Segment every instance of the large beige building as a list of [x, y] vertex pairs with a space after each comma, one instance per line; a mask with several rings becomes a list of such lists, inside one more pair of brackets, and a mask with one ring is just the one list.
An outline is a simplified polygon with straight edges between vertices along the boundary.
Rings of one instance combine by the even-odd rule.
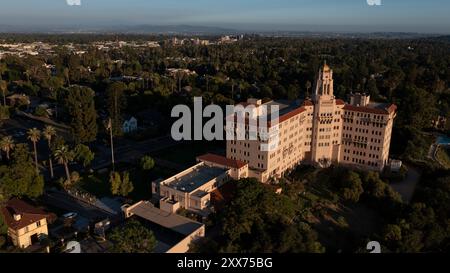
[[[292, 103], [280, 101], [272, 101], [264, 103], [260, 100], [250, 99], [243, 106], [253, 105], [255, 116], [264, 112], [259, 109], [263, 106], [271, 107], [275, 105], [279, 107], [279, 119], [278, 124], [267, 123], [268, 134], [269, 138], [265, 140], [227, 140], [227, 158], [248, 163], [249, 167], [249, 176], [254, 177], [263, 182], [279, 177], [285, 172], [302, 163], [309, 163], [321, 167], [327, 167], [333, 164], [344, 165], [364, 169], [381, 171], [388, 163], [393, 122], [396, 116], [396, 106], [370, 102], [370, 97], [363, 94], [352, 94], [349, 105], [334, 97], [333, 72], [327, 64], [319, 72], [319, 76], [315, 85], [315, 92], [313, 98], [302, 103]], [[263, 149], [262, 144], [273, 146], [273, 141], [279, 141], [275, 149]], [[245, 127], [248, 135], [249, 126]]]

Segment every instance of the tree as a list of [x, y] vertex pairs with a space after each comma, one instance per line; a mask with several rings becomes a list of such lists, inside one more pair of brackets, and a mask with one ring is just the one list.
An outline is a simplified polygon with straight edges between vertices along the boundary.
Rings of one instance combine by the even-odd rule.
[[78, 162], [82, 163], [85, 168], [91, 164], [91, 163], [94, 159], [95, 155], [90, 149], [88, 146], [82, 144], [78, 144], [75, 148], [74, 152], [75, 154], [75, 158]]
[[154, 168], [155, 164], [155, 163], [152, 157], [149, 156], [145, 156], [141, 158], [140, 163], [142, 170], [148, 171]]
[[9, 119], [10, 115], [10, 111], [8, 106], [6, 106], [0, 105], [0, 120], [4, 120]]
[[5, 243], [6, 242], [5, 237], [7, 234], [7, 232], [8, 228], [6, 224], [2, 213], [0, 213], [0, 248], [2, 248]]
[[[2, 213], [0, 213], [0, 236], [2, 235], [6, 235], [7, 233], [7, 229], [8, 229], [4, 219], [4, 217]], [[1, 248], [1, 244], [0, 246]]]
[[53, 165], [51, 147], [52, 140], [56, 134], [56, 130], [53, 126], [47, 125], [44, 130], [43, 133], [44, 138], [47, 140], [48, 147], [49, 153], [49, 159], [50, 175], [52, 179], [54, 176]]
[[377, 99], [379, 96], [379, 91], [376, 82], [376, 80], [372, 78], [370, 79], [369, 80], [367, 86], [368, 93], [369, 93], [372, 99]]
[[422, 241], [423, 239], [423, 232], [419, 230], [411, 230], [405, 234], [402, 241], [401, 241], [399, 250], [403, 253], [416, 253], [420, 252], [423, 248], [424, 246]]
[[114, 82], [108, 86], [106, 91], [107, 93], [107, 98], [108, 114], [112, 121], [112, 130], [114, 136], [122, 135], [122, 121], [123, 123], [122, 112], [126, 106], [126, 98], [124, 94], [124, 90], [126, 89], [126, 85], [121, 82]]
[[243, 180], [229, 182], [236, 190], [232, 193], [234, 197], [232, 201], [219, 214], [218, 218], [223, 229], [222, 234], [224, 240], [220, 242], [219, 249], [220, 252], [230, 253], [275, 252], [281, 253], [286, 252], [322, 252], [325, 250], [318, 241], [317, 233], [307, 224], [302, 222], [298, 214], [297, 207], [289, 197], [285, 195], [278, 195], [271, 189], [265, 186], [254, 179], [241, 179]]
[[97, 127], [97, 115], [94, 100], [95, 94], [93, 90], [87, 87], [77, 86], [71, 86], [66, 93], [65, 102], [65, 107], [70, 117], [70, 125], [72, 129], [72, 134], [76, 143], [88, 143], [93, 142], [96, 138], [98, 128]]
[[121, 180], [120, 173], [116, 172], [112, 172], [110, 175], [111, 193], [114, 195], [118, 195], [119, 191], [120, 193]]
[[391, 244], [394, 243], [398, 243], [402, 238], [402, 231], [400, 226], [396, 225], [387, 225], [383, 232], [383, 240]]
[[72, 151], [65, 145], [62, 146], [56, 150], [54, 155], [59, 164], [63, 164], [65, 169], [66, 176], [67, 182], [66, 180], [66, 185], [70, 185], [71, 183], [71, 177], [68, 165], [74, 159], [74, 155]]
[[129, 174], [128, 172], [124, 172], [122, 175], [122, 182], [120, 190], [120, 195], [126, 197], [124, 196], [128, 196], [134, 189], [134, 187], [132, 182], [130, 179]]
[[0, 79], [0, 91], [2, 92], [3, 100], [3, 106], [6, 106], [6, 98], [7, 86], [7, 82], [3, 80]]
[[134, 189], [133, 184], [129, 177], [129, 173], [127, 172], [122, 173], [122, 176], [120, 173], [116, 172], [112, 172], [110, 177], [111, 191], [113, 195], [128, 196]]
[[306, 92], [306, 97], [307, 97], [311, 96], [309, 94], [309, 89], [311, 89], [312, 85], [313, 84], [309, 81], [307, 81], [305, 85], [307, 91]]
[[40, 139], [41, 135], [41, 131], [36, 128], [33, 128], [28, 130], [28, 139], [33, 143], [34, 157], [35, 163], [35, 167], [37, 174], [39, 171], [38, 165], [37, 148], [37, 143]]
[[34, 164], [28, 146], [24, 144], [17, 144], [11, 155], [12, 160], [10, 164], [0, 166], [0, 191], [5, 199], [12, 197], [24, 197], [24, 196], [32, 198], [38, 197], [42, 194], [44, 186], [44, 178], [34, 170]]
[[69, 70], [66, 66], [63, 70], [63, 72], [64, 78], [67, 84], [67, 86], [70, 86], [70, 75]]
[[360, 196], [363, 192], [362, 182], [358, 173], [356, 173], [352, 171], [347, 171], [342, 178], [340, 184], [341, 182], [341, 187], [340, 192], [344, 199], [355, 203], [359, 201]]
[[110, 240], [115, 244], [111, 250], [114, 253], [152, 253], [156, 245], [156, 240], [154, 235], [152, 231], [143, 226], [141, 223], [136, 220], [131, 220], [121, 227], [117, 227], [113, 229], [109, 237]]
[[408, 86], [404, 88], [399, 96], [401, 103], [399, 107], [399, 114], [397, 124], [402, 125], [410, 126], [419, 130], [430, 127], [430, 122], [436, 117], [437, 111], [436, 105], [437, 105], [435, 96], [434, 96], [423, 89], [412, 86]]
[[10, 160], [10, 152], [14, 149], [15, 145], [14, 141], [11, 136], [4, 136], [0, 141], [0, 149], [4, 151], [6, 154], [7, 159]]

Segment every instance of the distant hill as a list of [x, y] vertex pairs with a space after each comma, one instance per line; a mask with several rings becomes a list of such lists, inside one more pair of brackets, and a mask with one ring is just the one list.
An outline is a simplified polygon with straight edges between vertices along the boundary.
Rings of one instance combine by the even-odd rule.
[[182, 25], [142, 25], [128, 26], [124, 25], [120, 26], [105, 26], [101, 27], [79, 26], [18, 26], [0, 25], [0, 33], [56, 33], [54, 34], [63, 33], [113, 33], [136, 34], [175, 34], [198, 35], [226, 34], [237, 33], [237, 30], [217, 27]]
[[420, 39], [424, 38], [442, 41], [449, 41], [450, 36], [442, 36], [442, 34], [431, 34], [398, 32], [374, 32], [370, 33], [358, 32], [331, 32], [309, 31], [244, 31], [236, 29], [210, 26], [202, 26], [182, 25], [135, 25], [89, 26], [76, 25], [64, 26], [22, 26], [0, 25], [0, 33], [21, 33], [26, 34], [31, 33], [44, 34], [137, 34], [146, 35], [155, 34], [195, 36], [210, 35], [244, 34], [257, 34], [268, 37], [304, 37], [327, 38], [384, 39]]

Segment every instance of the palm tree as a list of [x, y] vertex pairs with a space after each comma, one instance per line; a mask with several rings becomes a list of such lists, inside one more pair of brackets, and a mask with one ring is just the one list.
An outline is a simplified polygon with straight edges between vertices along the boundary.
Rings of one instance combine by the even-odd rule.
[[52, 126], [48, 126], [50, 125], [46, 126], [43, 132], [43, 135], [45, 139], [46, 139], [48, 143], [49, 155], [49, 159], [50, 175], [52, 179], [54, 176], [52, 159], [51, 148], [51, 142], [53, 138], [56, 134], [56, 129]]
[[59, 164], [63, 164], [65, 169], [67, 179], [67, 183], [69, 184], [71, 183], [71, 179], [69, 169], [68, 164], [73, 160], [74, 156], [73, 152], [69, 150], [68, 146], [64, 145], [63, 145], [55, 151], [54, 155]]
[[33, 128], [28, 130], [28, 139], [33, 143], [34, 153], [35, 164], [36, 172], [40, 171], [39, 170], [38, 167], [37, 148], [37, 143], [40, 139], [41, 135], [41, 133], [37, 128]]
[[9, 136], [4, 136], [0, 141], [0, 146], [1, 150], [3, 150], [6, 154], [7, 159], [9, 160], [10, 158], [10, 152], [15, 146], [14, 140]]

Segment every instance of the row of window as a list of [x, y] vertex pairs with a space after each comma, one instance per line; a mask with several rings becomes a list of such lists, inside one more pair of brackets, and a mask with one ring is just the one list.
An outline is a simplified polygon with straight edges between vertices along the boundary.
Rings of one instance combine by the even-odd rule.
[[383, 116], [381, 115], [373, 115], [368, 113], [364, 113], [356, 112], [357, 113], [350, 111], [345, 111], [344, 114], [350, 116], [354, 116], [364, 118], [372, 118], [378, 120], [382, 120], [383, 118]]
[[357, 164], [365, 165], [367, 164], [368, 166], [377, 167], [379, 166], [379, 163], [375, 162], [372, 162], [361, 159], [353, 158], [347, 157], [349, 156], [344, 156], [344, 161], [345, 161], [351, 162]]
[[319, 142], [318, 147], [329, 147], [330, 145], [330, 143], [326, 142], [328, 143], [320, 143]]

